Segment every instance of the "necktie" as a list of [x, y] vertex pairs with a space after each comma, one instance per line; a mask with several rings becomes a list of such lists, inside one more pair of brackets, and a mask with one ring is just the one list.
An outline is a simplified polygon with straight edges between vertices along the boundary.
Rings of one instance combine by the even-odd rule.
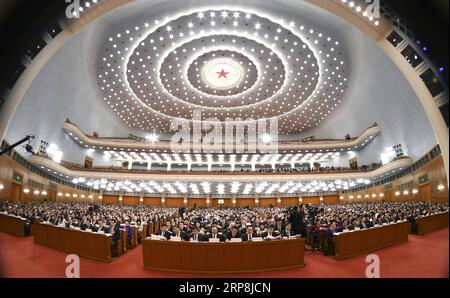
[[251, 238], [251, 234], [249, 234], [249, 240], [253, 239]]

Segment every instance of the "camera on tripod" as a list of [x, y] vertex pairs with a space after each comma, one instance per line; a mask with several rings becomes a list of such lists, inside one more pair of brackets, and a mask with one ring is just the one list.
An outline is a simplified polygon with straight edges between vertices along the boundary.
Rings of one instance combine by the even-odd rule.
[[307, 205], [306, 207], [308, 211], [308, 220], [310, 224], [313, 224], [317, 215], [318, 214], [324, 211], [324, 209], [322, 208], [316, 207], [318, 206]]

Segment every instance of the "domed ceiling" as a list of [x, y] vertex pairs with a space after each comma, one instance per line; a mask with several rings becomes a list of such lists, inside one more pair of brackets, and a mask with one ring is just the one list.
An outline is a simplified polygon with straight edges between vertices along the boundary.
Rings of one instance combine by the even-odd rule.
[[192, 121], [194, 111], [202, 111], [202, 120], [216, 119], [222, 121], [231, 118], [249, 122], [277, 117], [279, 134], [292, 134], [316, 126], [328, 117], [343, 100], [348, 83], [349, 64], [341, 41], [328, 32], [320, 31], [298, 19], [286, 22], [266, 14], [242, 9], [200, 9], [166, 17], [162, 20], [154, 19], [113, 32], [105, 38], [98, 68], [97, 80], [103, 99], [110, 107], [128, 126], [147, 131], [155, 130], [164, 133], [169, 133], [172, 119], [185, 119]]

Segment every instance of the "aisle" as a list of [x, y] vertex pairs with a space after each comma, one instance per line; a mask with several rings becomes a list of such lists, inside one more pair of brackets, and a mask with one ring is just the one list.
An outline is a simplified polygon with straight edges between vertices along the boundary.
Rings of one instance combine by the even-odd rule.
[[[379, 255], [381, 262], [381, 277], [449, 277], [449, 228], [424, 236], [409, 236], [409, 242], [375, 252]], [[65, 277], [65, 258], [67, 254], [35, 244], [32, 237], [19, 238], [0, 232], [0, 276], [5, 277]], [[298, 277], [304, 278], [308, 277], [365, 277], [365, 255], [341, 261], [336, 261], [319, 253], [305, 252], [305, 267], [293, 270], [256, 274], [246, 274], [239, 277], [293, 278]], [[142, 249], [140, 245], [134, 249], [110, 263], [103, 263], [82, 258], [80, 268], [81, 277], [110, 277], [114, 278], [125, 277], [195, 277], [191, 275], [172, 274], [143, 270]]]

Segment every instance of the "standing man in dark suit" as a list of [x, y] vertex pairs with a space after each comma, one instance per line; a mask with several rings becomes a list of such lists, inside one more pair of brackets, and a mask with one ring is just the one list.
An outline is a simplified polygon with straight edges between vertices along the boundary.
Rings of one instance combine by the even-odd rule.
[[132, 245], [131, 241], [133, 236], [134, 231], [133, 227], [130, 224], [129, 220], [125, 220], [125, 229], [127, 233], [126, 238], [127, 249], [131, 249]]
[[112, 219], [110, 223], [111, 227], [112, 240], [112, 253], [113, 257], [118, 257], [118, 244], [121, 237], [120, 232], [120, 224], [117, 220], [113, 219]]
[[324, 253], [324, 255], [333, 254], [334, 254], [335, 250], [334, 243], [334, 233], [337, 233], [337, 224], [336, 220], [332, 220], [330, 225], [327, 229], [326, 234], [327, 236], [328, 248]]
[[304, 221], [305, 219], [304, 209], [304, 205], [300, 205], [300, 207], [294, 206], [293, 210], [292, 210], [288, 219], [290, 221], [292, 225], [292, 229], [294, 230], [296, 234], [303, 236], [301, 237], [306, 237], [306, 225]]

